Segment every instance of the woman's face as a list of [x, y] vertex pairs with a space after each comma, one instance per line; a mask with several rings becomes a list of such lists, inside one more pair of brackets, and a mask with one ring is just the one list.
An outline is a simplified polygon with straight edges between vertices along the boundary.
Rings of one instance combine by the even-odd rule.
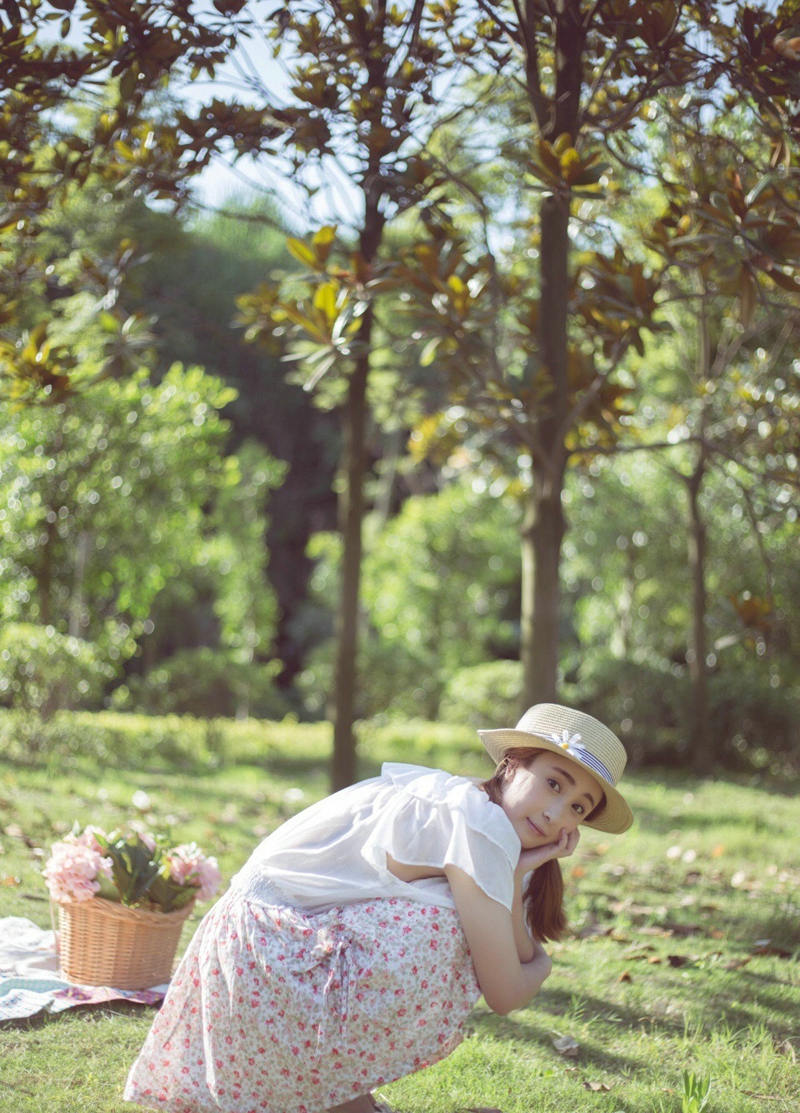
[[563, 829], [569, 835], [604, 799], [603, 791], [596, 779], [568, 758], [543, 750], [527, 766], [513, 765], [504, 784], [500, 804], [519, 836], [523, 849], [530, 849], [557, 841]]

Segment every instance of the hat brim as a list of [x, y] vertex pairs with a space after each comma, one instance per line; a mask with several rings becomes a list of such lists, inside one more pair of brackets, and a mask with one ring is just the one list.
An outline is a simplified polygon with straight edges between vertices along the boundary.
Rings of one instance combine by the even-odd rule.
[[544, 738], [530, 731], [506, 728], [490, 730], [479, 730], [478, 734], [487, 751], [496, 764], [500, 763], [509, 751], [526, 747], [541, 749], [556, 753], [583, 769], [595, 779], [605, 795], [605, 804], [601, 812], [591, 820], [582, 820], [582, 825], [609, 833], [622, 833], [630, 828], [633, 822], [633, 813], [621, 793], [610, 783], [598, 775], [594, 769], [571, 754], [566, 753], [563, 747], [551, 739]]

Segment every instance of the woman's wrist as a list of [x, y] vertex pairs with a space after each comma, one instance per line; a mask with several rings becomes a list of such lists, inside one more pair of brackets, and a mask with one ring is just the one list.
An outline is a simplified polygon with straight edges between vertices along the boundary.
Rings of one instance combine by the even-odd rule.
[[543, 968], [547, 970], [546, 978], [552, 970], [552, 959], [541, 942], [537, 940], [533, 940], [533, 956], [529, 963], [539, 963]]

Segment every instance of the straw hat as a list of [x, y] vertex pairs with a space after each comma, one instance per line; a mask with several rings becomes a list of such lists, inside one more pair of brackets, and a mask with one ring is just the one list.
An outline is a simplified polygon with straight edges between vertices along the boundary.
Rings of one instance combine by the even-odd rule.
[[584, 821], [585, 825], [612, 833], [620, 833], [628, 829], [633, 821], [632, 811], [616, 787], [625, 768], [627, 757], [623, 744], [610, 729], [588, 714], [555, 704], [538, 704], [526, 711], [515, 728], [478, 731], [479, 735], [490, 756], [499, 764], [509, 752], [521, 747], [534, 747], [566, 755], [598, 781], [605, 794], [605, 803], [600, 812], [590, 821]]

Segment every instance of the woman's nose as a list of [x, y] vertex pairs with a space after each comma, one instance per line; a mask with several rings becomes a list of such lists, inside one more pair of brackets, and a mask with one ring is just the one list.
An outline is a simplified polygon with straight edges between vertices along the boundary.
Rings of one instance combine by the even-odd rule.
[[561, 801], [555, 801], [548, 805], [546, 810], [544, 813], [546, 819], [550, 822], [554, 823], [564, 819], [564, 808]]

